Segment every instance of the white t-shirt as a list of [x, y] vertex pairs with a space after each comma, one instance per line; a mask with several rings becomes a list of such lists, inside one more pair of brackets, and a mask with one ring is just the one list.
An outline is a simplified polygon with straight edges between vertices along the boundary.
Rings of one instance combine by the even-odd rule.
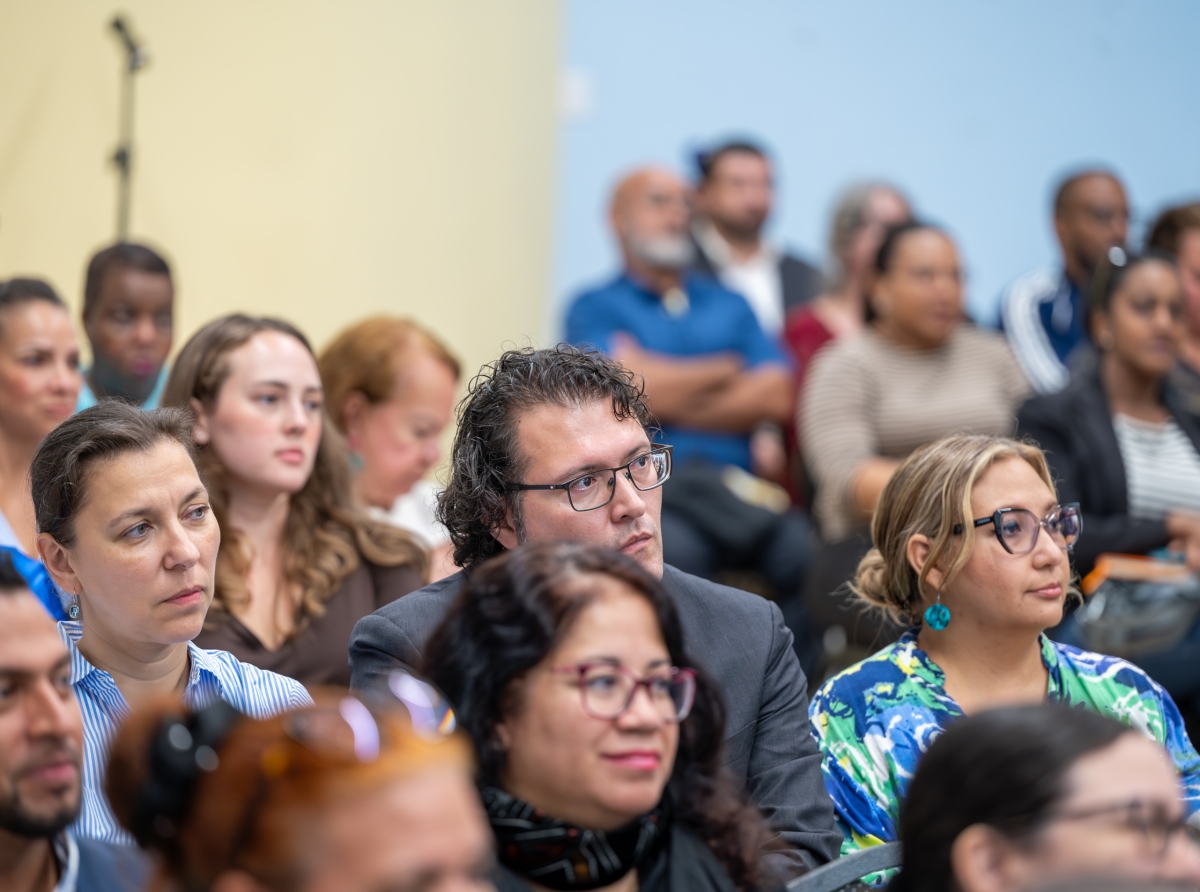
[[764, 243], [757, 254], [745, 261], [736, 259], [724, 239], [711, 224], [698, 220], [694, 230], [697, 239], [716, 268], [720, 281], [729, 289], [743, 296], [754, 312], [761, 328], [771, 337], [778, 337], [782, 332], [785, 320], [782, 285], [778, 251]]
[[1160, 521], [1171, 511], [1178, 509], [1200, 514], [1200, 457], [1191, 441], [1172, 417], [1163, 423], [1153, 423], [1133, 418], [1123, 414], [1115, 414], [1113, 424], [1126, 473], [1129, 513], [1133, 517]]
[[449, 534], [445, 527], [436, 520], [435, 513], [436, 501], [440, 488], [428, 481], [423, 480], [416, 483], [408, 493], [398, 498], [389, 512], [374, 508], [370, 512], [376, 517], [412, 533], [428, 548], [435, 548], [449, 541]]

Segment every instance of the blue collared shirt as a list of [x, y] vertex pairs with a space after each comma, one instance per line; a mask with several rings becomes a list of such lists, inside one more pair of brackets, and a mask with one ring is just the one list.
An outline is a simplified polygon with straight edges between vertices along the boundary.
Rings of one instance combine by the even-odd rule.
[[[158, 408], [168, 379], [170, 370], [168, 365], [164, 365], [160, 372], [153, 389], [145, 402], [141, 404], [141, 408], [148, 410]], [[87, 382], [87, 375], [90, 370], [85, 370], [83, 383], [79, 394], [75, 411], [79, 412], [97, 404], [97, 398]]]
[[[83, 800], [80, 816], [73, 826], [76, 835], [111, 843], [133, 845], [134, 839], [117, 821], [103, 790], [104, 777], [112, 741], [120, 723], [128, 716], [130, 709], [111, 674], [93, 666], [75, 646], [84, 631], [80, 621], [62, 621], [57, 625], [70, 655], [70, 680], [82, 710], [84, 729]], [[293, 679], [243, 663], [225, 651], [204, 650], [188, 642], [190, 673], [182, 701], [192, 709], [204, 708], [220, 698], [251, 718], [262, 719], [293, 709], [311, 705], [313, 701], [303, 686]]]
[[[789, 363], [780, 345], [764, 333], [746, 299], [709, 277], [688, 275], [682, 286], [688, 300], [685, 310], [672, 313], [660, 297], [623, 274], [610, 283], [580, 295], [573, 303], [566, 318], [566, 341], [579, 346], [589, 345], [611, 353], [613, 336], [622, 332], [633, 337], [643, 349], [674, 356], [695, 357], [720, 353], [736, 353], [749, 369], [770, 362], [786, 367]], [[736, 465], [749, 471], [751, 462], [748, 434], [710, 431], [664, 424], [663, 439], [674, 446], [674, 458], [679, 464], [698, 457], [720, 465]]]

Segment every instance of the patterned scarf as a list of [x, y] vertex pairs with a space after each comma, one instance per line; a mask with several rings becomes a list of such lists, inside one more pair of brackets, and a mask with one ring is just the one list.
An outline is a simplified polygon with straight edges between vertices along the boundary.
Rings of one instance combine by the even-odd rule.
[[664, 799], [654, 810], [624, 826], [608, 832], [589, 830], [548, 816], [526, 803], [493, 786], [482, 786], [481, 796], [497, 841], [499, 861], [515, 873], [550, 889], [562, 892], [582, 892], [610, 885], [641, 865], [648, 863], [657, 852], [666, 836], [668, 817]]

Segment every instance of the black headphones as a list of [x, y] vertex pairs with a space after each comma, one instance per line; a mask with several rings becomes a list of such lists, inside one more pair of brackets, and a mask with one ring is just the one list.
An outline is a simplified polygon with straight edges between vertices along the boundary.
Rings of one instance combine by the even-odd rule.
[[131, 832], [141, 847], [174, 845], [180, 823], [189, 810], [196, 781], [200, 774], [215, 771], [219, 764], [217, 750], [231, 729], [244, 715], [222, 700], [186, 716], [169, 716], [161, 722], [151, 741], [149, 757], [149, 775], [139, 792], [133, 811]]

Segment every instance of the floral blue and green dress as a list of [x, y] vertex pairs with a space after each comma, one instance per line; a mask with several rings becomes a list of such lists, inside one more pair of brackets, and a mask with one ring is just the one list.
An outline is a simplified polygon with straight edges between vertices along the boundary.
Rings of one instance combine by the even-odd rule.
[[[829, 680], [817, 691], [810, 704], [811, 730], [823, 755], [823, 774], [844, 838], [841, 854], [896, 839], [899, 806], [922, 755], [947, 726], [964, 713], [944, 688], [944, 673], [918, 645], [917, 629], [912, 629], [893, 644]], [[1165, 747], [1180, 773], [1188, 815], [1200, 810], [1200, 757], [1187, 735], [1180, 713], [1167, 692], [1140, 669], [1120, 658], [1083, 651], [1041, 636], [1042, 659], [1049, 673], [1048, 699], [1098, 712], [1139, 730]]]

